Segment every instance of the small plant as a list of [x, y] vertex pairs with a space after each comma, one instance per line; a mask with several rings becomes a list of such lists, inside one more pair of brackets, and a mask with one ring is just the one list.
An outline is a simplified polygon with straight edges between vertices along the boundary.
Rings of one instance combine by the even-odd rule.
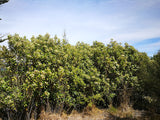
[[118, 110], [117, 111], [117, 107], [116, 109], [113, 105], [109, 105], [109, 107], [108, 112], [112, 114], [116, 114]]
[[119, 108], [115, 108], [113, 105], [109, 105], [109, 107], [108, 112], [113, 116], [120, 118], [127, 118], [132, 119], [133, 118], [133, 114], [134, 110], [130, 107], [126, 108], [125, 111], [120, 107]]

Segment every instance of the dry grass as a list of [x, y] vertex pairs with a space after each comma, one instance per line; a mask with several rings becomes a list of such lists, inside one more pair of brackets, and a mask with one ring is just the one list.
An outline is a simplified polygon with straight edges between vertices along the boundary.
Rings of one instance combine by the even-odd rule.
[[112, 115], [119, 118], [130, 118], [130, 119], [134, 118], [134, 114], [135, 110], [131, 107], [127, 105], [128, 106], [125, 105], [118, 108], [116, 108], [111, 105], [109, 105], [109, 109], [107, 111]]
[[[46, 112], [43, 108], [41, 111], [41, 112], [40, 116], [38, 120], [160, 120], [160, 114], [153, 113], [145, 111], [134, 110], [133, 108], [126, 105], [122, 106], [118, 108], [116, 108], [111, 105], [109, 105], [109, 109], [99, 109], [93, 105], [92, 106], [88, 106], [80, 113], [75, 110], [73, 110], [71, 114], [64, 114], [66, 113], [58, 114], [50, 112]], [[2, 120], [1, 117], [0, 120]], [[35, 119], [30, 119], [33, 120]]]
[[74, 110], [73, 110], [71, 114], [67, 115], [69, 114], [62, 113], [61, 115], [59, 114], [49, 112], [45, 112], [43, 109], [42, 112], [41, 112], [39, 120], [156, 120], [160, 119], [160, 114], [157, 118], [157, 115], [152, 116], [152, 114], [146, 115], [146, 113], [145, 111], [141, 111], [135, 110], [131, 107], [127, 106], [122, 106], [118, 108], [116, 108], [111, 105], [110, 104], [109, 109], [99, 109], [94, 106], [90, 107], [88, 106], [80, 113]]
[[70, 115], [68, 115], [64, 113], [61, 114], [63, 115], [52, 113], [47, 113], [44, 111], [41, 112], [39, 120], [104, 120], [106, 119], [106, 115], [103, 113], [105, 113], [104, 110], [101, 110], [97, 108], [94, 106], [90, 107], [86, 107], [83, 111], [84, 112], [79, 113], [76, 111], [74, 109]]

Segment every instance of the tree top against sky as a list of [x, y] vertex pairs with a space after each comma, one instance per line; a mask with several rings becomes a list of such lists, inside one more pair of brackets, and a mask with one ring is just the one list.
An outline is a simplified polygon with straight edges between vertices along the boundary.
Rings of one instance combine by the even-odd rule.
[[0, 5], [5, 3], [9, 1], [10, 0], [0, 0]]

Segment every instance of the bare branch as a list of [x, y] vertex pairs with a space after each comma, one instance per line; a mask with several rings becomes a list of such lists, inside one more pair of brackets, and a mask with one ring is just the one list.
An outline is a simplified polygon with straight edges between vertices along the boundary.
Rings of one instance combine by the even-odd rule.
[[5, 41], [9, 39], [8, 38], [4, 38], [3, 40], [3, 37], [7, 36], [5, 35], [0, 34], [0, 43]]
[[9, 40], [7, 38], [5, 39], [0, 39], [0, 43], [6, 41], [4, 40]]

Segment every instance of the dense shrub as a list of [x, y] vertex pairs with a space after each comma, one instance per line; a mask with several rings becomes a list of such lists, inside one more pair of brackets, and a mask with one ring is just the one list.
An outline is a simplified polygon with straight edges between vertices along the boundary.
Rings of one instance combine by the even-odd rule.
[[[68, 112], [74, 110], [80, 110], [87, 106], [91, 106], [94, 105], [106, 107], [110, 104], [118, 102], [121, 104], [129, 104], [133, 92], [135, 96], [134, 99], [141, 98], [137, 91], [141, 91], [146, 96], [151, 96], [151, 93], [146, 94], [146, 84], [150, 84], [149, 78], [152, 71], [147, 68], [148, 66], [157, 71], [155, 78], [152, 80], [158, 80], [159, 71], [157, 65], [158, 59], [155, 55], [152, 61], [148, 57], [144, 58], [144, 54], [137, 51], [134, 47], [129, 45], [126, 43], [124, 46], [112, 40], [108, 45], [95, 41], [92, 45], [78, 42], [75, 46], [69, 44], [65, 39], [61, 40], [56, 36], [52, 38], [47, 34], [43, 36], [33, 37], [29, 40], [25, 37], [21, 37], [16, 34], [13, 36], [8, 36], [8, 48], [5, 46], [1, 46], [0, 51], [0, 114], [2, 118], [13, 119], [29, 119], [33, 116], [36, 120], [42, 108], [49, 111], [60, 113], [64, 111]], [[157, 98], [158, 95], [156, 91], [158, 88], [150, 87]], [[114, 101], [113, 97], [118, 99], [118, 101]], [[142, 62], [146, 61], [147, 65]], [[135, 93], [138, 93], [137, 97]]]

